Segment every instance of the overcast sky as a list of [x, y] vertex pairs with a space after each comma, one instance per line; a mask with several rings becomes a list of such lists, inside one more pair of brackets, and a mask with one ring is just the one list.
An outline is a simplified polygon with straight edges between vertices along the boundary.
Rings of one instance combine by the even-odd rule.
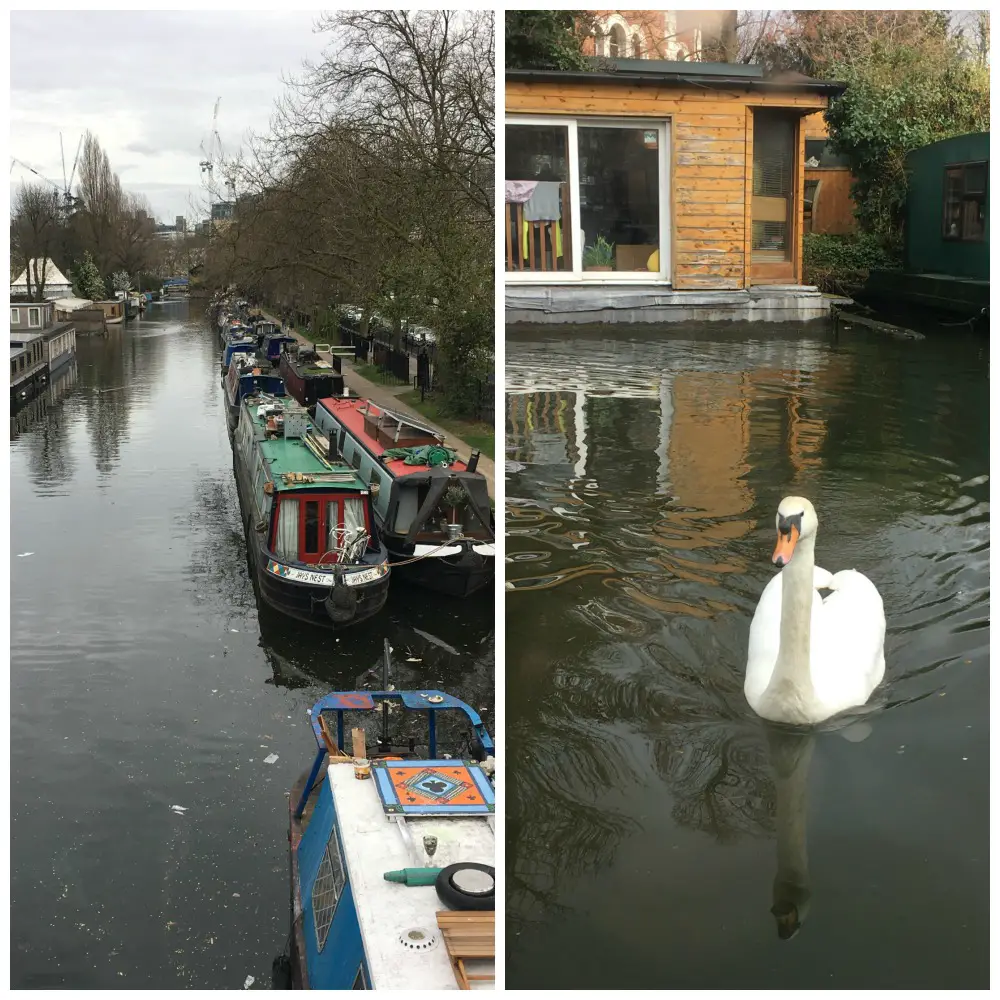
[[[218, 127], [226, 154], [235, 152], [248, 130], [265, 131], [276, 98], [285, 90], [281, 77], [299, 73], [305, 59], [316, 59], [332, 37], [311, 31], [317, 12], [194, 12], [98, 12], [11, 12], [10, 154], [61, 186], [63, 176], [58, 135], [63, 132], [68, 175], [80, 136], [88, 129], [97, 135], [125, 189], [147, 196], [158, 221], [172, 222], [177, 214], [192, 218], [192, 200], [202, 215], [208, 199], [201, 185], [199, 144], [208, 137], [215, 100], [221, 96]], [[10, 175], [12, 193], [21, 180], [33, 181], [35, 176], [16, 164]]]

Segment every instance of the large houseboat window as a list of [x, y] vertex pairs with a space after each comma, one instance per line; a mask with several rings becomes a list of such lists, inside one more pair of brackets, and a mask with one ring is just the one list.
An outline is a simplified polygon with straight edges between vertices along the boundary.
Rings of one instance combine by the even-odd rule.
[[[583, 232], [583, 270], [648, 271], [651, 256], [659, 250], [659, 132], [655, 129], [616, 127], [590, 127], [580, 124], [578, 128], [580, 195], [580, 226]], [[659, 265], [654, 261], [653, 270], [658, 271]]]
[[985, 239], [986, 215], [987, 163], [981, 162], [950, 166], [945, 169], [945, 187], [943, 221], [943, 235], [945, 239], [964, 241], [980, 242]]
[[280, 503], [275, 545], [275, 552], [278, 557], [287, 560], [299, 560], [299, 497], [284, 497]]
[[29, 327], [38, 327], [41, 325], [40, 314], [40, 310], [37, 308], [29, 308], [28, 312], [29, 318]]
[[305, 506], [304, 533], [304, 543], [303, 552], [307, 554], [319, 555], [319, 501], [306, 501]]
[[15, 308], [11, 308], [11, 324], [19, 324], [19, 310]]
[[346, 876], [335, 827], [334, 827], [313, 886], [312, 895], [312, 902], [317, 948], [321, 953], [324, 949], [337, 906], [346, 882]]
[[669, 173], [666, 121], [522, 116], [510, 118], [506, 126], [506, 268], [509, 280], [550, 281], [554, 279], [594, 281], [649, 281], [651, 272], [662, 281], [668, 274], [669, 200], [663, 190]]
[[567, 125], [507, 125], [506, 130], [505, 202], [506, 270], [563, 271], [572, 269], [569, 194], [569, 146]]

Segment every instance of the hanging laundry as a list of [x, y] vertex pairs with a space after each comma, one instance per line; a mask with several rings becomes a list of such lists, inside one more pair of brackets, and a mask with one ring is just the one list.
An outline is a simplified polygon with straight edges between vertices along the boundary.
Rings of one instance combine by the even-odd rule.
[[538, 182], [534, 181], [514, 180], [505, 180], [505, 202], [512, 204], [523, 204], [528, 201], [534, 192]]
[[561, 182], [555, 181], [539, 181], [530, 197], [525, 204], [524, 213], [525, 220], [533, 222], [540, 221], [557, 221], [561, 219], [561, 201], [560, 192]]

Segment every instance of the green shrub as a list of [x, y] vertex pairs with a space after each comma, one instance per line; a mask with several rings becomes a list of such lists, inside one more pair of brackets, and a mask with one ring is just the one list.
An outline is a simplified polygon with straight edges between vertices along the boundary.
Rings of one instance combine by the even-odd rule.
[[821, 291], [838, 294], [849, 294], [863, 286], [871, 269], [898, 269], [902, 265], [899, 257], [891, 251], [886, 249], [873, 234], [864, 234], [845, 236], [811, 233], [804, 233], [803, 238], [803, 266], [805, 282], [819, 287]]

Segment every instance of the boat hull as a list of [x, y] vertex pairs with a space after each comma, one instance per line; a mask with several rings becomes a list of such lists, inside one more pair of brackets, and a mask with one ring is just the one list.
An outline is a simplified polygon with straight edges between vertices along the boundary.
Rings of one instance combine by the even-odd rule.
[[492, 585], [495, 571], [495, 558], [478, 554], [466, 543], [462, 543], [463, 549], [461, 554], [442, 556], [430, 556], [410, 562], [414, 557], [413, 548], [393, 543], [391, 539], [383, 535], [390, 557], [390, 563], [394, 565], [392, 573], [405, 583], [435, 591], [452, 597], [465, 598]]

